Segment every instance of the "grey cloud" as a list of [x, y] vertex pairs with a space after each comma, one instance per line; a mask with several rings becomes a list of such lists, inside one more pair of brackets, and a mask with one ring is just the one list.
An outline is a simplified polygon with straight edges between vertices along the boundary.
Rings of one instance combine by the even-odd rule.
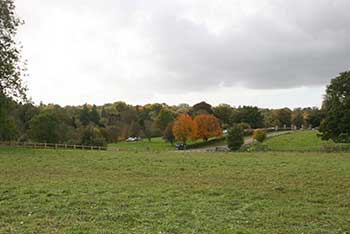
[[[53, 63], [66, 64], [67, 74], [72, 73], [76, 75], [82, 74], [83, 78], [101, 80], [108, 84], [108, 88], [113, 86], [125, 89], [134, 86], [150, 93], [182, 92], [207, 90], [214, 87], [239, 85], [255, 89], [273, 89], [323, 85], [339, 72], [349, 69], [350, 53], [350, 0], [310, 0], [306, 1], [296, 0], [280, 1], [274, 0], [266, 1], [227, 1], [217, 2], [222, 6], [212, 9], [213, 1], [184, 1], [151, 1], [131, 0], [125, 1], [51, 0], [18, 0], [21, 9], [27, 9], [27, 33], [35, 33], [32, 45], [45, 33], [46, 44], [40, 44], [44, 49], [54, 45], [54, 52], [41, 55], [45, 57], [53, 56]], [[240, 6], [247, 2], [254, 7], [252, 13], [242, 13]], [[217, 33], [215, 26], [220, 28]], [[30, 13], [29, 8], [35, 11]]]
[[345, 10], [349, 8], [349, 1], [320, 1], [307, 1], [307, 4], [300, 1], [297, 5], [294, 0], [289, 2], [283, 1], [286, 5], [277, 5], [272, 13], [266, 16], [264, 12], [259, 12], [254, 16], [241, 19], [241, 29], [230, 28], [218, 35], [213, 34], [204, 26], [190, 21], [177, 18], [173, 15], [156, 18], [149, 27], [153, 30], [151, 35], [156, 41], [157, 52], [161, 55], [158, 62], [165, 73], [176, 74], [169, 82], [174, 81], [171, 87], [181, 86], [182, 89], [196, 89], [209, 88], [219, 84], [230, 86], [240, 84], [250, 88], [288, 88], [306, 86], [324, 85], [337, 73], [349, 68], [350, 54], [350, 14]]

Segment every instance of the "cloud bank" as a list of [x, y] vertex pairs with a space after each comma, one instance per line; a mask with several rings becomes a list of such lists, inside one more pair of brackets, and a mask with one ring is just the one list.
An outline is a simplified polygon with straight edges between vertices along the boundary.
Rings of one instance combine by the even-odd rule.
[[71, 99], [82, 101], [84, 97], [94, 96], [96, 100], [107, 100], [106, 96], [129, 100], [133, 100], [133, 94], [143, 99], [167, 94], [172, 95], [192, 93], [213, 92], [231, 87], [243, 87], [249, 90], [274, 90], [307, 87], [324, 86], [329, 80], [340, 72], [350, 68], [350, 0], [281, 0], [239, 0], [225, 1], [191, 0], [168, 1], [154, 0], [147, 1], [135, 0], [122, 1], [108, 0], [101, 1], [89, 0], [17, 0], [18, 13], [26, 22], [20, 34], [20, 39], [23, 43], [25, 55], [29, 61], [30, 85], [33, 94], [51, 100], [57, 100], [68, 94], [67, 103]]

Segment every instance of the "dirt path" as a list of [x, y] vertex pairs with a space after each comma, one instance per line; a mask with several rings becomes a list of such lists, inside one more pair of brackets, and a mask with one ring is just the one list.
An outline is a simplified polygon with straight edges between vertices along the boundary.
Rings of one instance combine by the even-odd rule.
[[[186, 152], [207, 152], [224, 151], [229, 151], [228, 147], [225, 145], [223, 146], [217, 146], [207, 147], [203, 148], [195, 149], [186, 150]], [[284, 131], [282, 132], [276, 132], [267, 134], [267, 138], [270, 138], [275, 136], [287, 134], [293, 131]], [[253, 138], [251, 137], [244, 139], [244, 145], [248, 145], [253, 143]]]

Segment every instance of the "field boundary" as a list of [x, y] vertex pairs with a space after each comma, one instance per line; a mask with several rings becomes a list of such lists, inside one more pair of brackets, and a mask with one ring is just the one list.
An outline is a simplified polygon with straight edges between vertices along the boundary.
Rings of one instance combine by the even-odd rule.
[[25, 148], [44, 149], [64, 149], [83, 150], [94, 150], [105, 151], [109, 148], [102, 146], [95, 146], [79, 145], [63, 144], [43, 143], [22, 142], [0, 142], [0, 147], [12, 147]]

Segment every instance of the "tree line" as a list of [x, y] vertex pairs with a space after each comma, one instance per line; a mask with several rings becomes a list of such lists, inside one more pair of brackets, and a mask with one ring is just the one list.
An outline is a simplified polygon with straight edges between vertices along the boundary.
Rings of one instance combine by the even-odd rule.
[[206, 141], [210, 138], [222, 135], [222, 129], [228, 129], [234, 125], [239, 124], [247, 129], [251, 129], [277, 126], [281, 128], [293, 125], [300, 127], [310, 127], [314, 128], [319, 126], [322, 118], [322, 112], [317, 108], [299, 108], [292, 110], [287, 108], [279, 109], [261, 109], [257, 107], [247, 106], [233, 107], [227, 104], [222, 104], [214, 107], [204, 101], [192, 106], [184, 104], [170, 106], [164, 103], [159, 103], [143, 105], [130, 105], [123, 102], [117, 102], [99, 106], [86, 104], [82, 106], [67, 106], [63, 107], [53, 104], [43, 105], [45, 104], [35, 105], [29, 102], [17, 102], [12, 98], [1, 95], [0, 117], [1, 121], [0, 130], [0, 141], [25, 141], [93, 145], [104, 145], [117, 142], [132, 137], [140, 137], [150, 140], [154, 137], [162, 137], [171, 143], [178, 141], [185, 142], [189, 139], [202, 139]]

